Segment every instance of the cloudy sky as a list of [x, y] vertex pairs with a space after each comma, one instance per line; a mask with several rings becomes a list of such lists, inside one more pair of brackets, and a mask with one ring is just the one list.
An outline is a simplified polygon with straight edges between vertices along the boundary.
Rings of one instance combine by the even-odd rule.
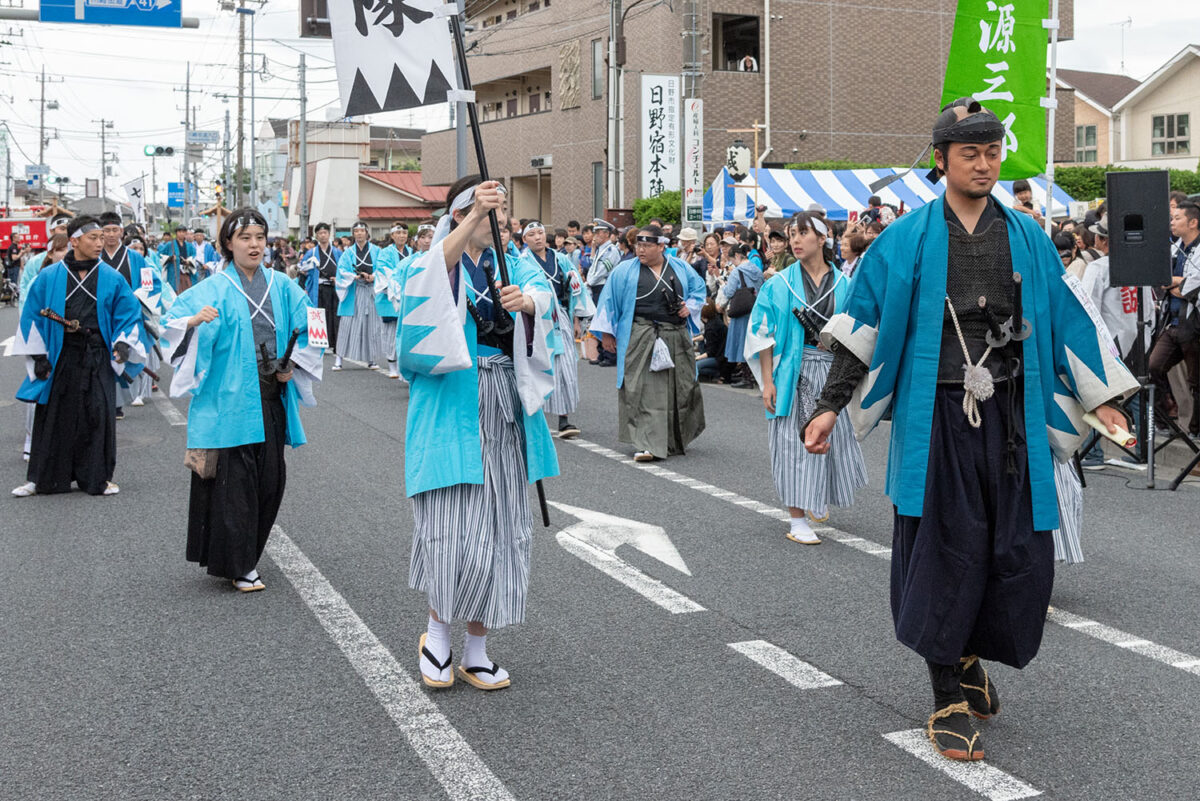
[[[118, 156], [108, 185], [110, 197], [124, 197], [118, 185], [143, 173], [150, 178], [152, 160], [142, 154], [144, 144], [181, 145], [184, 116], [184, 90], [190, 60], [192, 96], [199, 128], [223, 132], [226, 109], [236, 127], [237, 55], [237, 20], [235, 14], [216, 10], [216, 0], [184, 0], [184, 15], [200, 18], [199, 30], [0, 22], [0, 118], [7, 122], [15, 141], [11, 146], [13, 175], [23, 175], [25, 165], [37, 163], [39, 73], [46, 67], [46, 98], [58, 101], [60, 109], [45, 113], [49, 144], [44, 158], [55, 174], [67, 176], [74, 184], [99, 176], [101, 119], [113, 121], [105, 148]], [[1075, 40], [1061, 45], [1058, 63], [1063, 67], [1109, 72], [1121, 71], [1123, 31], [1125, 72], [1141, 80], [1190, 42], [1200, 43], [1200, 6], [1164, 0], [1075, 0]], [[257, 119], [298, 115], [296, 71], [299, 51], [308, 53], [309, 106], [311, 118], [322, 119], [339, 105], [330, 42], [298, 38], [299, 18], [297, 0], [270, 0], [257, 15], [256, 33], [259, 67]], [[432, 128], [444, 127], [448, 119], [444, 105], [410, 112], [378, 115], [373, 121], [383, 124]], [[159, 198], [164, 200], [166, 180], [178, 180], [179, 158], [158, 162]], [[221, 157], [219, 148], [209, 149], [203, 185], [209, 187]], [[219, 94], [235, 95], [226, 102]]]

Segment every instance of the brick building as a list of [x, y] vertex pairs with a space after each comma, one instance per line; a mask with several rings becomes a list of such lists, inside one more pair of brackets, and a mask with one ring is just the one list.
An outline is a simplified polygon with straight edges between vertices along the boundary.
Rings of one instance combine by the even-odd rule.
[[[638, 162], [640, 158], [640, 74], [684, 74], [688, 27], [694, 17], [699, 45], [696, 96], [704, 99], [704, 173], [708, 182], [724, 162], [725, 150], [735, 137], [751, 141], [748, 135], [726, 133], [765, 120], [764, 96], [771, 81], [770, 147], [763, 166], [834, 159], [907, 166], [927, 141], [938, 102], [953, 28], [956, 0], [899, 0], [894, 5], [842, 0], [699, 0], [695, 2], [626, 4], [624, 84], [624, 205], [629, 208], [638, 194]], [[599, 215], [606, 206], [609, 3], [592, 0], [471, 0], [465, 8], [475, 31], [468, 36], [469, 64], [476, 93], [489, 171], [510, 186], [513, 215], [536, 217], [540, 193], [542, 216], [557, 223]], [[425, 185], [448, 184], [455, 179], [455, 131], [428, 132], [422, 139], [422, 170]], [[1056, 129], [1056, 161], [1074, 159], [1074, 101], [1069, 90], [1061, 90]], [[1060, 0], [1061, 38], [1071, 38], [1074, 0]], [[550, 155], [550, 169], [534, 170], [531, 159]], [[739, 59], [751, 55], [756, 71], [739, 71]], [[475, 170], [473, 151], [467, 163]]]

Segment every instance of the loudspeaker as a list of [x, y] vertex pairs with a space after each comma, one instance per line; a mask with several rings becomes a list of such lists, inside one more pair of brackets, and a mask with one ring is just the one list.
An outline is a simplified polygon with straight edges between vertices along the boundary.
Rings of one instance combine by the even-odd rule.
[[1107, 211], [1109, 239], [1110, 282], [1111, 286], [1145, 286], [1160, 287], [1171, 283], [1169, 229], [1169, 179], [1167, 170], [1107, 172]]

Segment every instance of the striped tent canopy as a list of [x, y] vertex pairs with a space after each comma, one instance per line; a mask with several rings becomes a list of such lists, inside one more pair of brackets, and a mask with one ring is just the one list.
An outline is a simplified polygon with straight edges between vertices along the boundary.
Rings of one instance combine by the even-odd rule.
[[[739, 182], [733, 181], [726, 168], [722, 169], [704, 196], [704, 221], [708, 223], [748, 221], [753, 218], [757, 186], [757, 203], [767, 206], [766, 217], [771, 218], [787, 218], [815, 203], [824, 207], [830, 220], [847, 220], [849, 211], [861, 211], [867, 207], [867, 199], [873, 194], [868, 186], [880, 178], [901, 172], [902, 168], [886, 168], [843, 170], [805, 170], [763, 169], [755, 171]], [[884, 203], [911, 210], [939, 197], [944, 191], [944, 183], [930, 184], [921, 168], [909, 173], [878, 192]], [[1072, 198], [1055, 185], [1052, 217], [1066, 216]], [[1012, 181], [998, 181], [992, 193], [1005, 207], [1013, 204]], [[1046, 178], [1029, 178], [1035, 205], [1045, 210]]]

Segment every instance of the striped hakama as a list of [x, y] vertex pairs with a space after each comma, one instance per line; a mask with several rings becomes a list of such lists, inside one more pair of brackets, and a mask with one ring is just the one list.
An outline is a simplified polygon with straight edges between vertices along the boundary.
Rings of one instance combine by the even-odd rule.
[[382, 351], [388, 362], [397, 362], [396, 345], [397, 339], [398, 317], [390, 317], [388, 318], [381, 318], [382, 337], [381, 342]]
[[856, 490], [867, 484], [867, 474], [863, 457], [850, 420], [847, 415], [839, 415], [831, 435], [829, 453], [821, 455], [808, 453], [803, 444], [803, 430], [812, 414], [828, 376], [833, 357], [831, 352], [808, 348], [804, 351], [799, 378], [790, 415], [770, 418], [768, 427], [772, 474], [780, 499], [785, 506], [807, 510], [824, 511], [831, 505], [844, 507], [852, 505]]
[[376, 307], [374, 297], [369, 286], [360, 283], [355, 289], [354, 315], [350, 316], [343, 316], [340, 321], [336, 352], [341, 357], [357, 361], [378, 364], [384, 360], [383, 335], [382, 322]]
[[1083, 507], [1081, 482], [1072, 463], [1055, 460], [1054, 467], [1055, 484], [1058, 497], [1059, 519], [1060, 527], [1052, 531], [1055, 561], [1076, 564], [1084, 561], [1080, 542], [1080, 534]]
[[567, 415], [575, 411], [579, 404], [578, 354], [575, 347], [574, 333], [571, 319], [559, 306], [556, 310], [556, 323], [563, 345], [563, 353], [554, 356], [553, 364], [554, 372], [554, 390], [545, 402], [545, 411], [554, 415]]
[[412, 498], [415, 523], [409, 578], [410, 587], [427, 593], [429, 606], [441, 621], [478, 621], [490, 629], [523, 622], [529, 577], [533, 522], [529, 503], [523, 420], [513, 362], [508, 356], [478, 357], [480, 428], [484, 483], [452, 485], [416, 494]]

